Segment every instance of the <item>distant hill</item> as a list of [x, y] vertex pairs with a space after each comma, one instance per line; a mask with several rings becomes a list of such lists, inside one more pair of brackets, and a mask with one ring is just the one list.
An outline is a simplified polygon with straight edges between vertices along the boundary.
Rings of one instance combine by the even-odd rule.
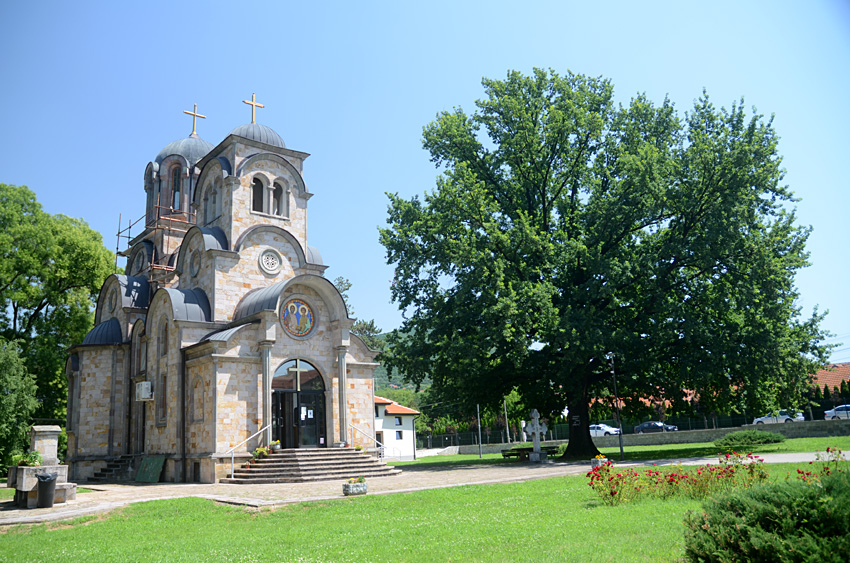
[[[403, 389], [416, 390], [416, 384], [405, 382], [401, 374], [397, 370], [393, 370], [392, 379], [384, 366], [380, 366], [375, 369], [374, 376], [374, 387], [376, 391], [382, 389]], [[426, 378], [419, 387], [424, 388], [431, 386], [431, 378]]]

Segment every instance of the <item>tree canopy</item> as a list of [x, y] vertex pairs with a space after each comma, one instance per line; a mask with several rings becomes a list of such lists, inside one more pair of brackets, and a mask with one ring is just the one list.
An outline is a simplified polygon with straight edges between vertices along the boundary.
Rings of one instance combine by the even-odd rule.
[[64, 417], [67, 394], [67, 384], [64, 374], [66, 351], [71, 345], [80, 343], [92, 326], [95, 300], [103, 281], [114, 270], [114, 255], [103, 246], [101, 236], [83, 221], [62, 215], [51, 215], [43, 211], [35, 196], [27, 187], [0, 184], [0, 308], [0, 335], [5, 341], [18, 343], [25, 370], [36, 378], [38, 406], [34, 414], [35, 418], [60, 419]]
[[608, 80], [536, 69], [530, 77], [510, 71], [505, 80], [483, 79], [485, 95], [470, 116], [459, 108], [441, 113], [424, 128], [423, 145], [442, 172], [433, 191], [409, 200], [390, 194], [388, 226], [380, 231], [388, 262], [396, 267], [391, 296], [405, 314], [402, 326], [390, 336], [382, 361], [415, 381], [430, 376], [436, 389], [495, 408], [516, 388], [528, 406], [552, 415], [568, 405], [573, 420], [567, 457], [595, 453], [588, 429], [588, 404], [610, 393], [612, 363], [616, 369], [621, 395], [630, 399], [651, 398], [718, 411], [747, 405], [751, 410], [798, 401], [810, 375], [827, 359], [818, 312], [801, 320], [793, 280], [795, 272], [808, 264], [805, 243], [810, 229], [795, 225], [792, 192], [784, 184], [773, 121], [746, 112], [742, 101], [717, 110], [705, 92], [683, 117], [666, 98], [660, 105], [639, 94], [624, 106], [613, 103], [613, 86]]

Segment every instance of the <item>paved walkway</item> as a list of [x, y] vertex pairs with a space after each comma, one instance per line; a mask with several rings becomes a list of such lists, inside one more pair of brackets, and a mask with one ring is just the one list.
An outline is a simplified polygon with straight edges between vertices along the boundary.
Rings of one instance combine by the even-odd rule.
[[[76, 494], [78, 499], [43, 509], [21, 509], [14, 507], [11, 500], [0, 503], [0, 526], [64, 520], [105, 512], [136, 502], [187, 497], [201, 497], [221, 502], [257, 508], [273, 507], [296, 502], [344, 498], [341, 492], [342, 479], [309, 483], [248, 485], [226, 484], [136, 484], [82, 485], [94, 492]], [[583, 474], [589, 470], [589, 464], [581, 462], [534, 464], [518, 462], [492, 465], [405, 466], [401, 475], [369, 479], [369, 494], [388, 494], [458, 486], [517, 482], [552, 477]], [[676, 464], [699, 465], [718, 462], [716, 456], [704, 458], [688, 458], [617, 464], [623, 466], [642, 466]], [[764, 454], [766, 463], [793, 462], [804, 463], [815, 459], [815, 453], [795, 454]]]

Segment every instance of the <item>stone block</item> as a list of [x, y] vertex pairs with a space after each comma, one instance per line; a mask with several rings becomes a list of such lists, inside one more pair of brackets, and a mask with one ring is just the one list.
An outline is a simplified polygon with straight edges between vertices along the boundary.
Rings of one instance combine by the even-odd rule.
[[38, 480], [37, 475], [57, 473], [57, 484], [64, 483], [68, 481], [67, 477], [68, 465], [54, 465], [52, 466], [16, 466], [15, 488], [19, 491], [30, 491], [36, 489]]

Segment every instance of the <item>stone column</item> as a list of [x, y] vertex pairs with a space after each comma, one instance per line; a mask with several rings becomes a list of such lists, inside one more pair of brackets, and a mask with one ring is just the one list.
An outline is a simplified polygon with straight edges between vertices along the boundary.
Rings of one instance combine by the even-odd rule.
[[[259, 344], [261, 350], [262, 362], [262, 411], [261, 428], [271, 424], [271, 384], [270, 357], [272, 342], [262, 340]], [[265, 445], [270, 444], [272, 440], [271, 426], [262, 434], [265, 439]]]
[[342, 347], [336, 348], [338, 359], [338, 374], [339, 396], [339, 422], [340, 428], [339, 443], [348, 443], [347, 430], [347, 398], [346, 394], [347, 382], [347, 370], [346, 359], [347, 347]]
[[61, 431], [61, 427], [54, 425], [47, 425], [43, 426], [32, 426], [30, 433], [30, 451], [36, 451], [42, 455], [42, 465], [47, 466], [53, 466], [58, 465], [58, 438]]

